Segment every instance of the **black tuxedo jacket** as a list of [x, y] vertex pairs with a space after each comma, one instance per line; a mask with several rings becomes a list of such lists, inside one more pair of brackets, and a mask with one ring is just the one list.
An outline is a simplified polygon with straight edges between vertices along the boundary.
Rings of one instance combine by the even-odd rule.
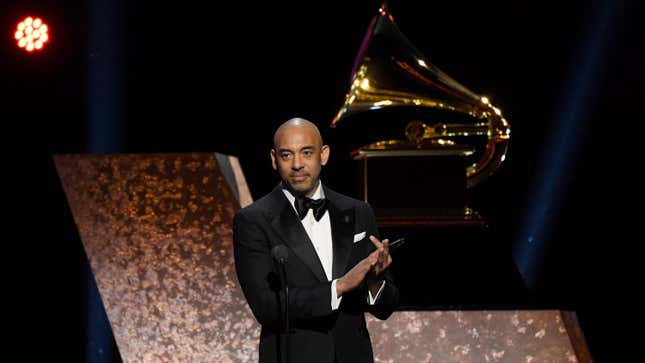
[[[250, 308], [262, 327], [259, 351], [261, 363], [281, 362], [286, 353], [285, 335], [280, 323], [283, 294], [279, 288], [279, 271], [271, 256], [273, 246], [283, 244], [288, 247], [289, 255], [286, 271], [289, 290], [289, 311], [291, 359], [293, 363], [373, 362], [373, 354], [364, 316], [366, 311], [383, 320], [390, 316], [398, 302], [398, 291], [388, 271], [384, 273], [386, 283], [374, 306], [368, 304], [368, 292], [366, 284], [344, 295], [338, 310], [331, 311], [331, 286], [313, 246], [295, 211], [279, 186], [270, 193], [237, 213], [234, 219], [234, 239], [235, 265], [239, 281]], [[323, 186], [325, 196], [328, 200], [333, 244], [333, 279], [340, 278], [356, 264], [375, 249], [369, 238], [370, 234], [378, 236], [374, 214], [370, 206], [363, 202], [344, 196]], [[365, 236], [361, 241], [353, 242], [354, 235], [365, 231]]]

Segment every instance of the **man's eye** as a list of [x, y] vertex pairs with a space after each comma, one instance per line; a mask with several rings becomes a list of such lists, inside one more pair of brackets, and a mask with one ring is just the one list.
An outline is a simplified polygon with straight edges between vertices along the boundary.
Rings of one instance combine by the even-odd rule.
[[309, 156], [311, 156], [313, 154], [312, 151], [304, 151], [303, 154], [308, 157]]
[[281, 153], [281, 157], [282, 159], [286, 159], [290, 158], [291, 154], [287, 153], [283, 153], [282, 155]]

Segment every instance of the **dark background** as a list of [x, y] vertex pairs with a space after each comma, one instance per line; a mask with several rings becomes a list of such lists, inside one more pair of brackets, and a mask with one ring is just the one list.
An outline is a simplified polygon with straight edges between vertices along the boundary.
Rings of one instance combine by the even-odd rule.
[[[511, 248], [520, 242], [521, 225], [532, 208], [542, 205], [535, 190], [545, 181], [542, 166], [554, 161], [544, 158], [555, 150], [569, 162], [556, 183], [558, 192], [546, 213], [548, 227], [538, 265], [542, 267], [531, 292], [535, 307], [576, 309], [596, 361], [614, 361], [627, 334], [622, 325], [635, 312], [632, 297], [637, 285], [640, 196], [638, 129], [643, 121], [645, 66], [642, 6], [636, 1], [506, 2], [468, 2], [396, 1], [389, 4], [400, 30], [435, 65], [475, 92], [487, 95], [501, 108], [512, 126], [512, 137], [507, 160], [492, 178], [469, 191], [470, 204], [487, 218], [500, 243]], [[353, 165], [348, 156], [347, 137], [327, 127], [343, 101], [356, 53], [379, 1], [232, 3], [113, 1], [116, 57], [110, 60], [122, 72], [114, 75], [121, 104], [109, 126], [116, 130], [107, 152], [170, 152], [211, 151], [239, 156], [254, 198], [264, 195], [278, 182], [267, 157], [274, 129], [288, 118], [300, 116], [317, 123], [333, 152], [329, 168], [323, 172], [323, 180], [334, 189], [350, 194], [354, 193]], [[26, 346], [25, 355], [81, 357], [84, 349], [84, 255], [51, 160], [53, 154], [96, 152], [89, 115], [92, 104], [90, 62], [102, 54], [94, 52], [88, 15], [98, 1], [42, 1], [3, 2], [0, 15], [2, 45], [0, 61], [3, 170], [6, 239], [4, 265], [9, 318], [16, 321], [13, 337]], [[17, 22], [28, 14], [40, 14], [51, 27], [51, 43], [39, 54], [27, 54], [15, 46], [12, 36]], [[570, 113], [569, 101], [579, 97], [574, 129], [561, 150], [552, 144]], [[578, 82], [590, 56], [597, 57], [583, 89]], [[588, 52], [589, 44], [597, 44], [598, 52]]]

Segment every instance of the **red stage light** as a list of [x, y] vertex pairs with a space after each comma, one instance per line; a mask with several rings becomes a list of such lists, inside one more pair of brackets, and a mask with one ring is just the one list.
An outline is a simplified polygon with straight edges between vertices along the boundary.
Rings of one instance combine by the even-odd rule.
[[36, 50], [41, 50], [45, 44], [49, 41], [49, 27], [43, 22], [41, 18], [34, 18], [28, 15], [25, 19], [18, 23], [14, 36], [17, 42], [18, 47], [22, 48], [29, 52]]

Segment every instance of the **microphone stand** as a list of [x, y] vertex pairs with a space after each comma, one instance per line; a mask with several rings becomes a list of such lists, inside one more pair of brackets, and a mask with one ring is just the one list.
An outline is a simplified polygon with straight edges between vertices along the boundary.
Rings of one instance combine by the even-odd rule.
[[[289, 292], [285, 265], [287, 262], [289, 253], [287, 247], [283, 245], [277, 245], [272, 249], [271, 254], [274, 260], [278, 263], [280, 272], [280, 278], [284, 286], [284, 314], [283, 319], [286, 331], [285, 337], [286, 339], [286, 348], [287, 352], [286, 357], [287, 363], [291, 363], [290, 348], [290, 339], [289, 316]], [[279, 333], [278, 334], [278, 348], [280, 348], [280, 344]], [[282, 360], [282, 354], [280, 354], [280, 360]]]
[[280, 271], [284, 285], [284, 291], [285, 295], [284, 302], [285, 307], [284, 308], [284, 312], [283, 321], [285, 322], [286, 340], [286, 357], [287, 363], [291, 363], [290, 350], [290, 339], [289, 316], [289, 303], [288, 305], [289, 297], [289, 290], [287, 281], [286, 276], [286, 272], [284, 266], [283, 261], [281, 261], [280, 266]]

